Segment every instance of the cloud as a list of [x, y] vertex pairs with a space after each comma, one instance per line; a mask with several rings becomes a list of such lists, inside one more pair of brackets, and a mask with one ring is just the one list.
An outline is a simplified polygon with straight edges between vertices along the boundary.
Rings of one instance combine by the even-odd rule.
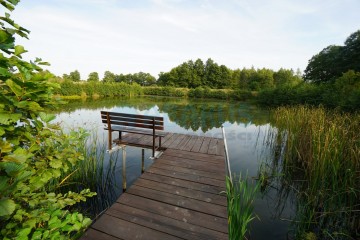
[[187, 60], [199, 58], [203, 59], [212, 58], [220, 64], [224, 64], [232, 68], [238, 68], [255, 66], [259, 68], [266, 67], [276, 69], [283, 67], [304, 69], [310, 57], [329, 44], [342, 44], [346, 37], [357, 30], [360, 17], [356, 10], [360, 8], [360, 4], [357, 0], [301, 1], [291, 1], [281, 0], [267, 1], [229, 0], [225, 1], [205, 0], [142, 0], [136, 1], [124, 0], [120, 1], [110, 0], [81, 0], [77, 1], [61, 0], [22, 2], [14, 13], [15, 20], [31, 30], [30, 41], [19, 40], [29, 51], [28, 58], [41, 57], [52, 64], [50, 70], [59, 75], [78, 69], [85, 80], [91, 71], [97, 71], [102, 75], [104, 71], [109, 70], [115, 73], [132, 73], [141, 71], [148, 72], [156, 76], [160, 71], [167, 71]]

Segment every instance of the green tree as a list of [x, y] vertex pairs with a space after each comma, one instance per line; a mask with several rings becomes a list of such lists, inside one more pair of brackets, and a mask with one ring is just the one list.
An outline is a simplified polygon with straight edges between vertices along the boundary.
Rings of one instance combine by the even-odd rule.
[[341, 76], [341, 63], [340, 54], [342, 47], [333, 45], [332, 45], [323, 49], [322, 51], [311, 58], [304, 72], [304, 79], [309, 82], [317, 83], [333, 81], [338, 77]]
[[87, 81], [92, 82], [98, 82], [99, 80], [99, 76], [97, 72], [91, 72], [88, 77]]
[[66, 80], [70, 80], [75, 82], [79, 82], [80, 80], [80, 74], [78, 70], [77, 70], [70, 72], [69, 76], [68, 74], [63, 74], [63, 79]]
[[[84, 158], [79, 149], [85, 133], [79, 130], [66, 135], [59, 130], [59, 126], [48, 123], [55, 117], [46, 113], [46, 109], [54, 106], [52, 95], [52, 90], [59, 86], [55, 83], [48, 80], [53, 76], [39, 66], [48, 64], [37, 57], [36, 61], [29, 62], [22, 60], [22, 54], [26, 52], [23, 46], [15, 44], [15, 36], [26, 37], [29, 31], [15, 23], [10, 17], [9, 12], [0, 18], [0, 125], [0, 239], [67, 239], [79, 235], [84, 228], [90, 224], [91, 220], [78, 213], [72, 213], [65, 209], [79, 201], [85, 201], [87, 196], [95, 195], [87, 190], [77, 193], [70, 192], [63, 194], [55, 191], [56, 187], [51, 184], [62, 182], [61, 176], [68, 174], [69, 170]], [[8, 10], [14, 10], [15, 6], [19, 1], [15, 0], [5, 0], [0, 3]]]
[[288, 86], [289, 87], [294, 86], [300, 83], [301, 81], [301, 80], [298, 75], [295, 75], [293, 70], [292, 69], [290, 70], [281, 68], [278, 71], [273, 74], [274, 82], [277, 88], [278, 87]]
[[102, 80], [104, 82], [115, 82], [116, 80], [116, 74], [113, 73], [109, 71], [105, 71], [104, 76]]
[[331, 45], [325, 48], [319, 53], [315, 55], [310, 59], [307, 67], [304, 72], [304, 80], [315, 83], [334, 82], [338, 78], [342, 76], [342, 74], [350, 70], [360, 71], [360, 29], [358, 31], [350, 35], [346, 40], [343, 46]]

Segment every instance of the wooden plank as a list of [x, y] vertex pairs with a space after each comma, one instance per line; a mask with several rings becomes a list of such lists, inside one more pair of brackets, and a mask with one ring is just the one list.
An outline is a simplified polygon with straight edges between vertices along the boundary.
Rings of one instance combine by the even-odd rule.
[[216, 154], [217, 150], [217, 145], [218, 139], [214, 138], [212, 138], [209, 145], [208, 154], [212, 155]]
[[198, 138], [197, 139], [193, 146], [191, 150], [191, 152], [199, 152], [202, 144], [204, 140], [204, 137], [202, 136]]
[[213, 163], [204, 164], [204, 162], [196, 161], [191, 160], [172, 156], [163, 156], [157, 160], [153, 165], [160, 164], [165, 164], [182, 167], [187, 168], [204, 171], [211, 172], [215, 174], [225, 174], [225, 168], [223, 164], [211, 164]]
[[148, 172], [157, 174], [171, 177], [186, 180], [201, 183], [205, 184], [219, 187], [223, 190], [220, 191], [224, 191], [225, 189], [225, 182], [219, 180], [203, 177], [190, 174], [182, 173], [174, 171], [165, 170], [163, 169], [159, 169], [155, 167], [151, 167], [151, 168], [146, 171]]
[[83, 235], [79, 240], [100, 240], [98, 239], [105, 240], [118, 240], [121, 238], [117, 238], [102, 232], [96, 230], [91, 228], [89, 228]]
[[[201, 176], [211, 178], [220, 180], [224, 180], [225, 179], [224, 175], [220, 174], [215, 174], [211, 172], [209, 172], [198, 170], [187, 168], [179, 166], [176, 166], [164, 164], [157, 164], [155, 167], [157, 168], [175, 171], [185, 173]], [[225, 170], [224, 173], [225, 175]]]
[[185, 151], [191, 151], [191, 150], [193, 147], [196, 141], [199, 137], [197, 136], [191, 136], [191, 138], [182, 149]]
[[176, 134], [176, 136], [175, 134], [176, 138], [173, 142], [173, 143], [168, 146], [168, 148], [174, 148], [178, 147], [179, 143], [185, 138], [185, 135], [183, 134]]
[[162, 139], [162, 145], [163, 145], [172, 137], [174, 133], [172, 133], [166, 132], [166, 134]]
[[162, 145], [164, 148], [168, 148], [175, 140], [177, 138], [177, 134], [173, 133], [172, 133], [171, 137], [165, 141]]
[[224, 233], [228, 233], [228, 227], [227, 223], [228, 219], [214, 216], [191, 210], [185, 208], [179, 207], [145, 198], [130, 194], [124, 193], [117, 201], [118, 203], [133, 207], [139, 209], [157, 214], [188, 223], [194, 225], [199, 226], [217, 231]]
[[213, 194], [203, 192], [185, 188], [184, 187], [180, 187], [174, 188], [174, 186], [169, 184], [161, 183], [143, 178], [139, 178], [134, 184], [135, 185], [144, 187], [148, 188], [181, 196], [198, 200], [223, 206], [227, 207], [227, 200], [225, 195]]
[[216, 155], [223, 156], [225, 156], [225, 150], [224, 141], [223, 139], [219, 140], [221, 139], [218, 140], [218, 145]]
[[135, 224], [109, 215], [108, 214], [104, 214], [92, 225], [92, 229], [93, 228], [99, 231], [105, 232], [110, 235], [119, 238], [126, 240], [139, 239], [152, 239], [156, 240], [161, 239], [173, 239], [175, 240], [182, 239], [177, 237], [147, 228], [140, 225]]
[[211, 138], [207, 137], [205, 137], [201, 147], [199, 151], [201, 153], [207, 153], [208, 151], [209, 146]]
[[175, 195], [170, 193], [158, 191], [153, 189], [145, 187], [135, 184], [127, 191], [127, 193], [154, 200], [158, 202], [161, 202], [184, 208], [193, 210], [207, 214], [219, 217], [227, 218], [227, 210], [225, 206], [215, 204], [194, 199], [189, 198], [179, 195]]
[[108, 112], [109, 116], [121, 116], [134, 118], [145, 119], [153, 119], [161, 121], [163, 121], [163, 117], [153, 116], [146, 115], [132, 114], [116, 112], [101, 111], [101, 115], [102, 117], [106, 117]]
[[146, 172], [140, 177], [142, 178], [161, 183], [172, 185], [175, 189], [178, 187], [185, 187], [185, 188], [214, 194], [218, 194], [222, 191], [224, 191], [224, 188], [222, 187], [213, 186], [196, 182], [180, 179], [174, 178], [167, 176], [156, 174], [154, 173]]
[[179, 143], [176, 147], [173, 147], [176, 149], [183, 150], [183, 149], [187, 143], [191, 138], [191, 136], [189, 135], [185, 135], [184, 137]]
[[162, 154], [165, 156], [171, 156], [183, 158], [198, 161], [203, 161], [209, 163], [220, 164], [224, 164], [224, 157], [222, 156], [211, 155], [199, 153], [191, 152], [180, 151], [175, 149], [168, 149]]
[[182, 221], [177, 220], [132, 207], [116, 203], [107, 211], [107, 214], [120, 218], [127, 221], [131, 222], [159, 231], [185, 239], [228, 239], [227, 233], [226, 234], [199, 226], [191, 225]]

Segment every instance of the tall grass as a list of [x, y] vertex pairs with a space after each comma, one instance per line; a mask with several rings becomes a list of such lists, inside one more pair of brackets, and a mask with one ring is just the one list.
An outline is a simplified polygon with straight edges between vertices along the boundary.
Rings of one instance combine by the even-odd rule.
[[255, 215], [253, 212], [253, 202], [259, 185], [253, 187], [247, 178], [242, 178], [241, 175], [238, 178], [234, 177], [235, 182], [232, 182], [229, 177], [226, 178], [227, 200], [228, 221], [228, 225], [229, 239], [234, 240], [240, 240], [247, 239], [249, 224], [255, 217]]
[[78, 191], [82, 189], [89, 188], [92, 192], [96, 192], [98, 194], [91, 198], [87, 199], [87, 201], [76, 206], [81, 212], [93, 218], [94, 218], [111, 205], [115, 201], [122, 189], [121, 184], [117, 184], [115, 181], [121, 179], [116, 171], [117, 169], [117, 163], [121, 157], [120, 156], [120, 151], [116, 151], [110, 154], [107, 151], [107, 144], [103, 141], [99, 141], [98, 137], [94, 136], [89, 136], [82, 146], [79, 146], [79, 150], [83, 152], [84, 160], [79, 163], [76, 168], [72, 169], [72, 173], [64, 177], [64, 180], [60, 183], [58, 183], [58, 191]]
[[[283, 183], [296, 194], [296, 215], [293, 220], [296, 239], [303, 239], [310, 234], [320, 239], [359, 239], [360, 233], [360, 114], [347, 114], [334, 111], [328, 111], [322, 108], [315, 108], [303, 106], [289, 108], [283, 107], [276, 109], [273, 116], [274, 123], [277, 128], [270, 132], [269, 136], [275, 156], [274, 165], [280, 166], [283, 174]], [[279, 149], [284, 149], [283, 153], [279, 157]]]

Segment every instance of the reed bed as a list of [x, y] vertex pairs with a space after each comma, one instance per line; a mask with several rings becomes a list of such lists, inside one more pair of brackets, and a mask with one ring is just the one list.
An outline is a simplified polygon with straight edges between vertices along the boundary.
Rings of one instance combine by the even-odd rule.
[[360, 114], [349, 114], [326, 110], [320, 107], [316, 108], [304, 106], [296, 107], [281, 107], [274, 111], [273, 122], [276, 128], [269, 133], [268, 139], [274, 152], [273, 166], [280, 170], [281, 182], [289, 190], [294, 192], [296, 196], [296, 215], [293, 221], [295, 239], [305, 239], [310, 236], [314, 239], [359, 239], [360, 235], [360, 133]]
[[258, 187], [258, 184], [254, 187], [247, 177], [243, 178], [242, 179], [241, 174], [238, 178], [234, 177], [235, 182], [232, 182], [228, 176], [226, 179], [227, 198], [228, 212], [228, 225], [229, 239], [234, 240], [240, 240], [247, 239], [247, 235], [249, 234], [249, 224], [256, 216], [253, 211], [254, 208], [253, 203]]
[[120, 151], [116, 151], [110, 154], [107, 151], [107, 145], [104, 141], [100, 141], [94, 134], [85, 139], [82, 146], [78, 146], [78, 151], [83, 152], [84, 160], [77, 165], [68, 176], [64, 176], [63, 181], [57, 184], [57, 188], [59, 192], [76, 191], [89, 188], [91, 192], [97, 192], [97, 195], [91, 198], [88, 198], [86, 202], [83, 202], [75, 206], [80, 211], [93, 219], [95, 218], [110, 206], [116, 199], [122, 190], [121, 185], [121, 181], [119, 184], [119, 179], [121, 179], [121, 174], [119, 170], [120, 166], [117, 165], [121, 158]]

